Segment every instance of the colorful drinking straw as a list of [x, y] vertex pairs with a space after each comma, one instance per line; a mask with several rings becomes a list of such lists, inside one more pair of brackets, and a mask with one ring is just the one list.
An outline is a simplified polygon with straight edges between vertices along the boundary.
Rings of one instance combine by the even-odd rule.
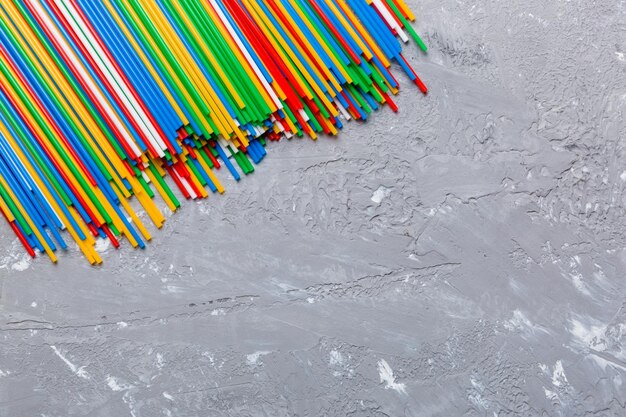
[[97, 239], [109, 239], [116, 248], [122, 235], [135, 247], [143, 248], [152, 237], [128, 201], [134, 196], [157, 229], [165, 220], [155, 201], [157, 194], [173, 212], [181, 205], [165, 177], [169, 177], [186, 199], [197, 199], [225, 190], [214, 172], [224, 166], [236, 180], [252, 172], [266, 154], [265, 142], [298, 136], [336, 135], [348, 119], [366, 120], [371, 112], [386, 104], [398, 111], [391, 97], [398, 93], [399, 83], [390, 70], [394, 61], [425, 95], [428, 90], [402, 54], [402, 44], [412, 38], [425, 53], [427, 47], [409, 23], [416, 18], [402, 0], [101, 0], [11, 0], [0, 2], [0, 212], [30, 256], [44, 251], [54, 263], [58, 249], [68, 249], [64, 236], [66, 232], [93, 265], [103, 262], [94, 247]]

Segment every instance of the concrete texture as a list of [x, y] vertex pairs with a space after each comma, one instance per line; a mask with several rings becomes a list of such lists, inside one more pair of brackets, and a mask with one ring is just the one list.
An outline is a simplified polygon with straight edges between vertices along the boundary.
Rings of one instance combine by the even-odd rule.
[[406, 53], [432, 90], [426, 98], [405, 82], [398, 116], [385, 109], [365, 125], [351, 124], [340, 138], [272, 144], [269, 156], [255, 174], [238, 184], [229, 181], [226, 195], [187, 205], [170, 219], [146, 251], [114, 250], [102, 245], [106, 265], [92, 269], [75, 250], [53, 267], [45, 258], [29, 263], [4, 225], [0, 229], [0, 417], [129, 416], [626, 416], [626, 220], [625, 215], [626, 1], [519, 1], [411, 0], [418, 27], [432, 49], [426, 58], [411, 44]]

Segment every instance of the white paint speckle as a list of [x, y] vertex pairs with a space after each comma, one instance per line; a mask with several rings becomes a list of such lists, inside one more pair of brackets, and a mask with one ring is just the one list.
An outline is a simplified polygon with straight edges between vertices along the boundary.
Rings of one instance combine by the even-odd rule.
[[485, 399], [480, 393], [475, 392], [473, 393], [468, 395], [468, 397], [469, 401], [477, 407], [485, 410], [489, 408], [489, 403]]
[[107, 384], [111, 390], [116, 392], [128, 390], [134, 387], [132, 385], [121, 382], [116, 378], [114, 377], [109, 375], [106, 379]]
[[33, 308], [36, 308], [38, 304], [36, 303], [38, 302], [34, 301], [29, 305]]
[[406, 394], [406, 388], [404, 383], [397, 383], [394, 376], [393, 371], [387, 362], [382, 358], [378, 363], [378, 369], [381, 383], [385, 383], [385, 389], [392, 389], [402, 394]]
[[559, 387], [568, 385], [568, 381], [564, 371], [563, 365], [561, 360], [557, 360], [554, 367], [552, 377], [552, 384], [557, 387]]
[[544, 387], [544, 393], [547, 399], [553, 401], [558, 401], [558, 396], [555, 392], [548, 389]]
[[109, 239], [97, 239], [94, 248], [99, 254], [102, 254], [106, 252], [110, 247], [111, 243]]
[[480, 391], [484, 391], [484, 385], [481, 381], [474, 377], [470, 377], [470, 382], [474, 388], [480, 390]]
[[477, 407], [486, 410], [490, 408], [490, 404], [488, 400], [481, 395], [485, 392], [485, 387], [483, 383], [475, 376], [470, 377], [470, 382], [473, 388], [468, 395], [469, 401], [473, 403]]
[[622, 52], [615, 52], [615, 54], [618, 60], [623, 61], [621, 62], [626, 62], [626, 57], [624, 53]]
[[313, 304], [315, 301], [316, 300], [312, 297], [308, 297], [306, 300], [309, 304]]
[[213, 355], [209, 352], [203, 352], [202, 355], [203, 356], [209, 359], [211, 365], [214, 366], [215, 364], [215, 360]]
[[174, 285], [166, 285], [165, 288], [165, 290], [167, 293], [176, 294], [184, 293], [185, 292], [185, 288], [180, 286]]
[[252, 366], [261, 364], [263, 362], [260, 360], [261, 356], [271, 353], [270, 351], [257, 351], [255, 352], [246, 356], [248, 365]]
[[221, 308], [219, 308], [211, 311], [211, 316], [220, 316], [225, 315], [225, 310]]
[[375, 190], [371, 197], [371, 201], [372, 201], [377, 204], [379, 204], [386, 198], [391, 194], [391, 189], [387, 188], [383, 186], [378, 186], [380, 187], [376, 190]]
[[90, 378], [89, 374], [84, 370], [85, 366], [78, 367], [72, 363], [58, 350], [56, 346], [52, 345], [50, 347], [54, 352], [70, 369], [74, 374], [81, 378], [89, 380]]
[[163, 392], [162, 394], [164, 398], [169, 399], [167, 400], [173, 401], [174, 399], [172, 395], [171, 395], [167, 392]]
[[118, 329], [122, 329], [128, 327], [128, 323], [127, 323], [123, 321], [119, 321], [118, 323], [117, 321], [117, 325]]
[[21, 272], [27, 270], [30, 266], [33, 260], [29, 257], [22, 257], [21, 259], [11, 265], [11, 269]]
[[590, 295], [590, 293], [586, 286], [584, 282], [583, 277], [580, 273], [571, 273], [569, 275], [575, 288], [580, 292], [586, 295]]
[[585, 348], [592, 348], [599, 351], [604, 351], [607, 347], [606, 341], [604, 337], [606, 330], [606, 325], [601, 324], [590, 318], [585, 318], [586, 324], [582, 320], [574, 319], [570, 321], [571, 325], [569, 330], [573, 337], [575, 344], [581, 345]]
[[330, 357], [329, 362], [331, 366], [338, 365], [342, 365], [344, 361], [343, 355], [339, 351], [335, 350], [331, 350], [330, 353]]
[[504, 323], [505, 328], [510, 331], [520, 331], [530, 333], [534, 333], [537, 326], [532, 323], [526, 316], [523, 312], [516, 308], [513, 313], [513, 317]]
[[3, 256], [0, 260], [0, 269], [9, 269], [20, 272], [24, 271], [29, 268], [32, 262], [32, 258], [21, 249], [21, 244], [17, 238], [11, 244], [7, 256]]
[[157, 367], [158, 369], [162, 369], [165, 363], [165, 361], [163, 356], [161, 353], [157, 353], [156, 356]]

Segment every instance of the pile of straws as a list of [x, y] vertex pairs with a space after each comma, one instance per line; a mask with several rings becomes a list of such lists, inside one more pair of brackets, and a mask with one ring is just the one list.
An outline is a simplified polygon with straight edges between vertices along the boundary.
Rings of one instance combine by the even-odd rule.
[[253, 165], [264, 159], [266, 141], [301, 136], [333, 135], [351, 118], [362, 120], [384, 103], [397, 110], [390, 96], [398, 92], [398, 83], [389, 70], [395, 61], [425, 94], [427, 90], [402, 55], [400, 41], [408, 42], [407, 32], [425, 52], [426, 47], [407, 21], [415, 18], [402, 0], [1, 0], [0, 5], [0, 211], [30, 255], [43, 251], [55, 262], [57, 247], [68, 248], [61, 232], [66, 231], [92, 264], [102, 262], [94, 247], [96, 238], [108, 239], [117, 248], [121, 234], [135, 247], [143, 247], [151, 235], [128, 203], [133, 195], [157, 227], [161, 227], [165, 219], [152, 198], [158, 193], [172, 211], [181, 204], [164, 179], [168, 175], [185, 198], [204, 198], [211, 192], [225, 191], [213, 172], [223, 165], [235, 179], [254, 170]]

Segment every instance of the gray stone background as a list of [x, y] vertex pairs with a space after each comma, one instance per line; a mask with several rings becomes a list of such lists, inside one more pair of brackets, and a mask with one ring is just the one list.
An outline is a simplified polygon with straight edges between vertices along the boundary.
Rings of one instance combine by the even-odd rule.
[[63, 256], [56, 267], [43, 258], [28, 262], [5, 225], [0, 226], [0, 417], [137, 416], [626, 416], [626, 220], [624, 210], [626, 179], [625, 128], [626, 96], [626, 1], [521, 1], [410, 0], [419, 20], [415, 26], [432, 48], [426, 57], [410, 44], [405, 52], [432, 91], [426, 98], [407, 82], [397, 100], [402, 112], [382, 111], [364, 125], [351, 123], [339, 139], [297, 140], [269, 145], [269, 155], [254, 174], [237, 184], [225, 178], [227, 194], [188, 204], [170, 218], [146, 251], [101, 247], [106, 265], [92, 269], [76, 250]]

